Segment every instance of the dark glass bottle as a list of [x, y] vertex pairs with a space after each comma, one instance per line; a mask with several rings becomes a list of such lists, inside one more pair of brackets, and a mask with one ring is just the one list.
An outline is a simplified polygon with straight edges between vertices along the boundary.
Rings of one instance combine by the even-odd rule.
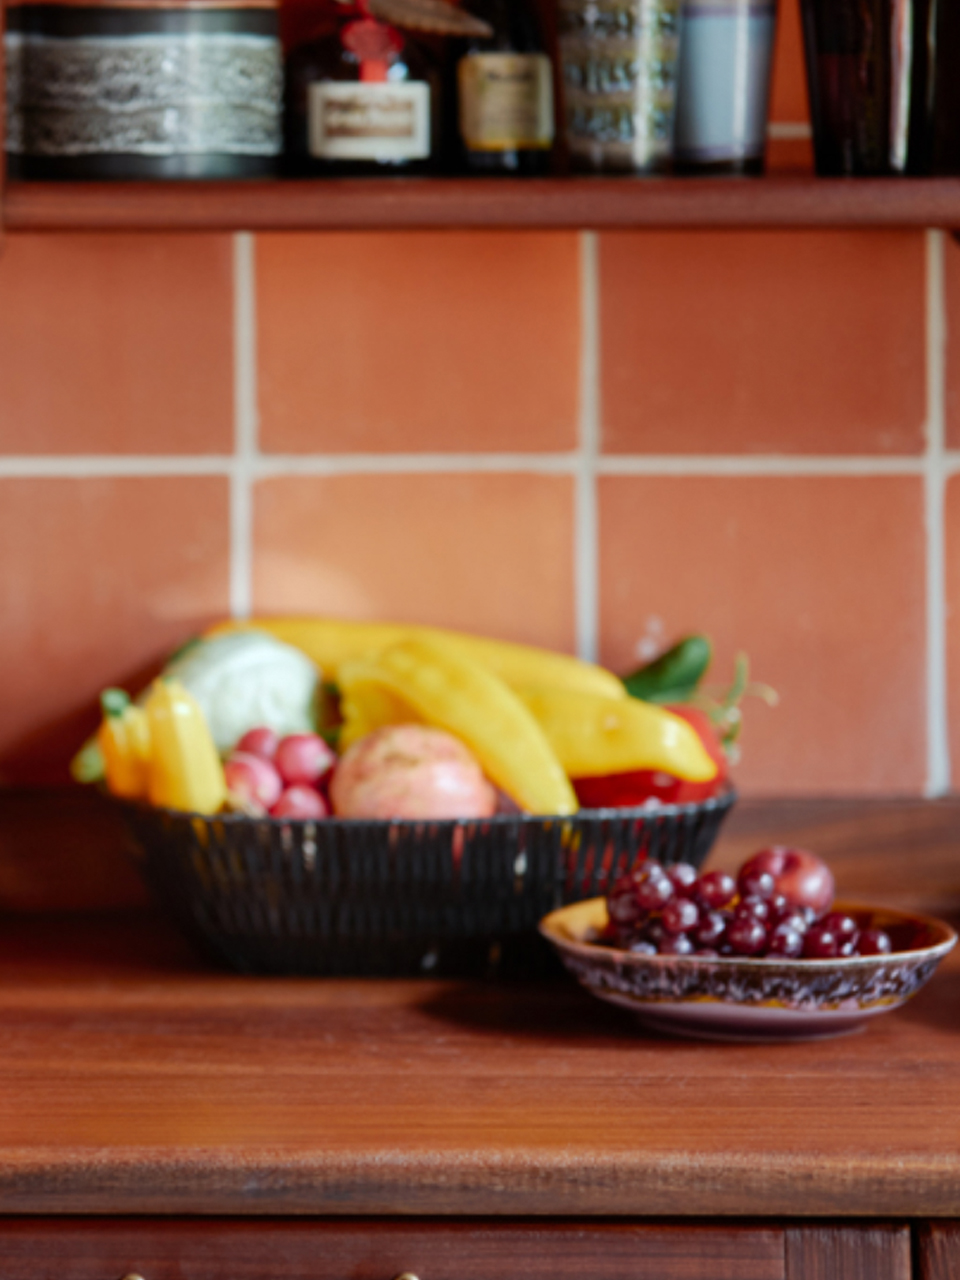
[[395, 172], [428, 172], [435, 169], [439, 152], [440, 73], [434, 60], [407, 32], [374, 18], [354, 15], [299, 45], [288, 56], [286, 70], [285, 153], [287, 170], [296, 174], [379, 174]]
[[457, 133], [453, 146], [456, 167], [482, 173], [535, 174], [549, 171], [554, 137], [553, 69], [536, 11], [530, 0], [467, 0], [465, 8], [492, 27], [493, 35], [456, 42], [451, 53], [456, 75]]

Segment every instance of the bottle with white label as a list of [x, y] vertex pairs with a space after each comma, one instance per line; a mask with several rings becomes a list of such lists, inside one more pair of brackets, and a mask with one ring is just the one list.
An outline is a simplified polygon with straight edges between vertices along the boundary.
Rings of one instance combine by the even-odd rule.
[[554, 137], [553, 69], [532, 0], [465, 0], [469, 11], [493, 27], [493, 35], [462, 42], [455, 56], [458, 139], [456, 145], [460, 166], [472, 171], [491, 173], [537, 174], [549, 171]]
[[428, 52], [417, 45], [407, 32], [369, 16], [353, 17], [329, 31], [296, 47], [288, 57], [286, 72], [286, 156], [288, 169], [297, 174], [324, 173], [361, 174], [428, 171], [435, 168], [438, 150], [439, 73]]

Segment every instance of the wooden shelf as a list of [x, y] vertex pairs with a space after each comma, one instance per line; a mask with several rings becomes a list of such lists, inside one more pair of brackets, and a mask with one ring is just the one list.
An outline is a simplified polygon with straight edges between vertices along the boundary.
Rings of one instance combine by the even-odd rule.
[[446, 178], [294, 181], [109, 183], [10, 183], [3, 196], [3, 223], [10, 231], [183, 231], [506, 228], [671, 228], [960, 227], [960, 179], [819, 179], [808, 175], [756, 179], [675, 179], [580, 177], [515, 180]]

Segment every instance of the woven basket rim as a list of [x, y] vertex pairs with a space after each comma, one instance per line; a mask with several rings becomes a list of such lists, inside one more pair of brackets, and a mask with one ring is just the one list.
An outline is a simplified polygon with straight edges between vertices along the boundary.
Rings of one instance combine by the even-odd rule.
[[241, 813], [220, 813], [212, 815], [151, 805], [144, 802], [112, 796], [108, 797], [121, 808], [145, 817], [162, 817], [174, 820], [209, 823], [221, 823], [233, 827], [261, 825], [302, 828], [309, 824], [342, 830], [393, 830], [414, 832], [425, 827], [435, 830], [474, 827], [481, 824], [503, 827], [538, 825], [557, 822], [652, 820], [693, 816], [731, 808], [739, 798], [737, 789], [727, 782], [716, 795], [703, 800], [676, 804], [646, 803], [641, 805], [597, 808], [582, 808], [570, 815], [548, 814], [497, 814], [486, 817], [442, 819], [371, 819], [335, 817], [307, 818], [275, 817], [268, 814], [253, 816]]

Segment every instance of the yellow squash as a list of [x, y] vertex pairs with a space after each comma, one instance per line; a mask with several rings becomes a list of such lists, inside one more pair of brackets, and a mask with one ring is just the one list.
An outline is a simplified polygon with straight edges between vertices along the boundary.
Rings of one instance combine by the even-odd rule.
[[142, 708], [134, 704], [123, 690], [111, 688], [101, 694], [103, 717], [96, 740], [102, 754], [106, 784], [111, 794], [128, 799], [142, 799], [147, 797], [151, 749], [150, 733], [146, 714]]
[[313, 660], [326, 677], [339, 682], [339, 670], [345, 662], [373, 658], [387, 647], [406, 640], [442, 641], [452, 650], [488, 669], [512, 687], [523, 685], [540, 685], [579, 690], [613, 698], [627, 698], [624, 686], [615, 675], [601, 667], [570, 656], [532, 646], [501, 641], [427, 626], [353, 621], [327, 618], [291, 617], [222, 622], [207, 632], [207, 636], [240, 629], [257, 629], [302, 650]]
[[436, 638], [406, 639], [372, 658], [343, 665], [339, 677], [347, 718], [343, 729], [349, 741], [381, 725], [374, 722], [381, 716], [380, 724], [419, 720], [452, 733], [471, 749], [487, 776], [527, 812], [545, 814], [571, 814], [579, 807], [573, 789], [544, 734], [522, 702], [502, 680], [453, 645]]
[[717, 777], [717, 768], [695, 731], [685, 720], [661, 707], [632, 698], [617, 701], [580, 692], [550, 688], [518, 689], [518, 694], [539, 724], [569, 777], [594, 777], [637, 770], [661, 770], [688, 781], [705, 782]]
[[213, 814], [221, 808], [227, 796], [223, 769], [211, 734], [200, 706], [184, 686], [175, 680], [158, 679], [151, 687], [144, 708], [149, 724], [151, 744], [148, 795], [151, 804], [199, 814]]

